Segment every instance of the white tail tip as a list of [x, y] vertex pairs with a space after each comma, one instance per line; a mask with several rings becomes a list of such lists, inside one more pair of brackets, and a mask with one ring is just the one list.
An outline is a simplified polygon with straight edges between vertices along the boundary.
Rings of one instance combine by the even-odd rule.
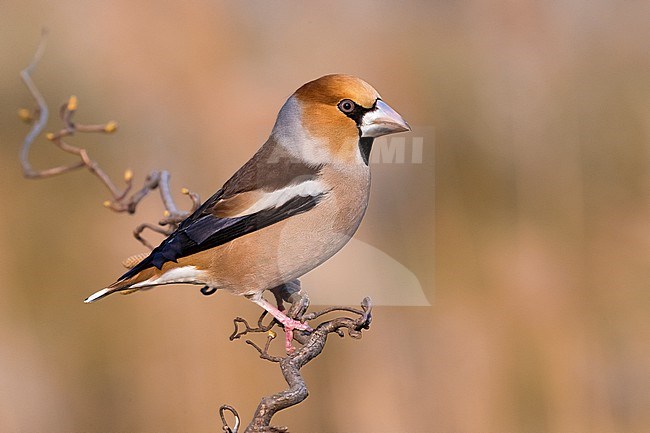
[[96, 292], [84, 300], [84, 303], [90, 303], [110, 293], [110, 289], [105, 288]]

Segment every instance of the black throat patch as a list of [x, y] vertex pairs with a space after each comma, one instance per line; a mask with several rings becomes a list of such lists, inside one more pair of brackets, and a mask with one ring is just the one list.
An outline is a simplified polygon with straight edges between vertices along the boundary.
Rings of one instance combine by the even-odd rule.
[[368, 167], [369, 164], [369, 157], [372, 147], [374, 139], [373, 137], [360, 137], [359, 140], [359, 144], [358, 144], [361, 155], [364, 162]]
[[364, 162], [368, 167], [369, 163], [369, 157], [373, 143], [374, 137], [362, 137], [361, 125], [365, 114], [376, 109], [377, 101], [376, 99], [373, 106], [369, 108], [364, 107], [351, 101], [350, 102], [354, 103], [354, 109], [350, 112], [344, 112], [345, 115], [355, 121], [359, 134], [359, 142], [358, 144], [361, 155]]

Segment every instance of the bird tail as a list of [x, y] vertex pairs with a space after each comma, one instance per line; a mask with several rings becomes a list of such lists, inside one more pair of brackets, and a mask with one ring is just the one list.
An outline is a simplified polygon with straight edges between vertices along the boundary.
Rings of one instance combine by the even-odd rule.
[[148, 286], [144, 286], [132, 287], [135, 285], [148, 279], [153, 275], [153, 271], [150, 269], [146, 269], [132, 276], [125, 278], [124, 277], [112, 284], [92, 294], [83, 301], [86, 303], [91, 303], [103, 298], [113, 293], [118, 292], [122, 294], [130, 294]]

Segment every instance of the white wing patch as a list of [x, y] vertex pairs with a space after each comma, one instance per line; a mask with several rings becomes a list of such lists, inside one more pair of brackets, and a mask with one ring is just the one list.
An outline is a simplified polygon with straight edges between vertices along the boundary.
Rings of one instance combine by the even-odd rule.
[[184, 267], [173, 268], [158, 277], [153, 278], [131, 285], [130, 288], [138, 288], [150, 286], [177, 283], [199, 283], [206, 271], [199, 270], [194, 266], [182, 266]]
[[281, 206], [297, 196], [303, 197], [310, 196], [316, 196], [327, 191], [325, 187], [320, 181], [314, 180], [308, 180], [295, 185], [288, 186], [271, 192], [266, 193], [255, 203], [248, 208], [237, 214], [230, 217], [238, 217], [253, 214], [266, 209], [275, 208]]

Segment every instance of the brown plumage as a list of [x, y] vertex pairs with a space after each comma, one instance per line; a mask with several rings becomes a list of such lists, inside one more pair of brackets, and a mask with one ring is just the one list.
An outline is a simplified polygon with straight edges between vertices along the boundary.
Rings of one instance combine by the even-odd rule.
[[364, 81], [348, 75], [329, 75], [303, 85], [286, 102], [280, 111], [270, 137], [260, 150], [227, 181], [223, 187], [190, 216], [148, 256], [111, 285], [90, 296], [85, 302], [91, 302], [115, 292], [130, 292], [162, 284], [183, 283], [197, 284], [246, 296], [273, 314], [286, 327], [288, 337], [292, 329], [309, 329], [306, 325], [290, 319], [262, 298], [262, 292], [296, 279], [328, 259], [347, 243], [356, 230], [366, 210], [370, 185], [368, 154], [375, 137], [410, 129], [403, 119], [382, 101], [378, 93]]

